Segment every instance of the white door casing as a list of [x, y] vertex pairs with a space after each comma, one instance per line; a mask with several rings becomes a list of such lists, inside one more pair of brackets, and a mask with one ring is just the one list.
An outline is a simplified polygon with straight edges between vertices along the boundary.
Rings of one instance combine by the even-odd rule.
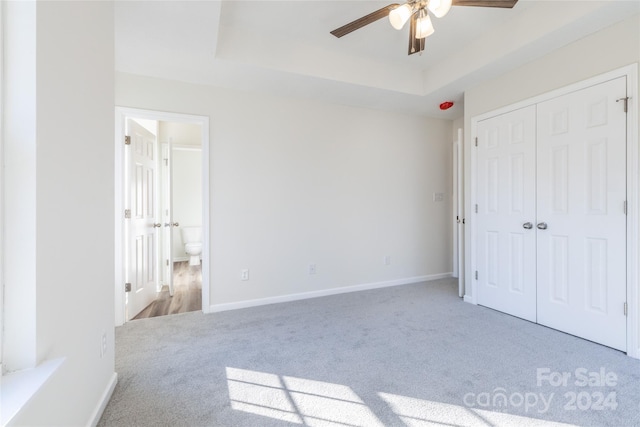
[[[566, 86], [471, 118], [471, 136], [466, 142], [468, 147], [473, 147], [473, 136], [477, 135], [478, 123], [490, 118], [532, 105], [541, 104], [562, 96], [622, 77], [626, 79], [626, 93], [615, 100], [617, 108], [626, 111], [625, 123], [626, 143], [626, 163], [618, 166], [620, 170], [626, 169], [626, 215], [625, 248], [622, 258], [626, 260], [625, 282], [626, 288], [626, 316], [623, 323], [626, 327], [626, 350], [628, 356], [640, 359], [640, 265], [637, 258], [640, 253], [640, 147], [638, 147], [639, 126], [638, 89], [638, 64], [632, 64], [595, 77]], [[478, 230], [476, 218], [473, 208], [477, 198], [478, 191], [475, 179], [470, 179], [467, 184], [469, 191], [465, 198], [468, 211], [465, 236], [468, 241], [467, 247], [469, 263], [465, 265], [466, 277], [464, 302], [478, 304], [479, 294], [479, 286], [473, 275], [474, 270], [479, 267], [478, 259]], [[470, 172], [470, 177], [475, 177], [478, 166], [475, 149], [472, 149], [467, 166]], [[590, 255], [596, 257], [599, 253], [598, 248], [593, 248]], [[597, 110], [589, 114], [598, 115]], [[618, 311], [618, 307], [613, 308]]]
[[[609, 346], [623, 351], [627, 351], [627, 249], [627, 186], [634, 188], [627, 175], [627, 117], [625, 100], [627, 96], [627, 76], [619, 76], [545, 99], [520, 109], [477, 120], [478, 147], [476, 153], [477, 186], [475, 192], [479, 208], [475, 228], [475, 266], [479, 271], [475, 295], [477, 303]], [[512, 259], [518, 259], [521, 251], [509, 248], [511, 258], [502, 257], [504, 244], [500, 237], [507, 232], [513, 241], [514, 233], [507, 218], [502, 218], [502, 225], [490, 223], [504, 206], [513, 205], [513, 188], [518, 188], [522, 180], [511, 173], [519, 168], [511, 167], [516, 157], [506, 147], [514, 138], [508, 134], [518, 127], [517, 121], [527, 109], [535, 128], [530, 130], [534, 151], [525, 154], [526, 173], [533, 178], [529, 199], [533, 204], [533, 221], [528, 221], [535, 239], [531, 243], [535, 253], [524, 258], [525, 270], [532, 271], [534, 295], [529, 301], [535, 308], [534, 315], [527, 317], [517, 313], [521, 308], [513, 294], [503, 291], [518, 280], [508, 276], [509, 286], [501, 286], [505, 272], [514, 271]], [[512, 182], [510, 186], [501, 179], [506, 176]], [[501, 260], [498, 267], [491, 259]]]
[[624, 310], [626, 299], [626, 117], [623, 104], [615, 101], [626, 96], [626, 76], [615, 79], [538, 104], [537, 149], [537, 222], [546, 224], [547, 229], [537, 229], [537, 305], [538, 323], [576, 335], [621, 350], [626, 351], [626, 320]]
[[460, 142], [458, 139], [454, 139], [452, 145], [452, 207], [453, 218], [452, 227], [453, 236], [452, 243], [452, 277], [459, 278], [459, 249], [458, 245], [459, 241], [458, 234], [459, 233], [458, 226], [460, 221], [459, 208], [459, 199], [458, 195], [459, 187], [459, 158]]
[[210, 179], [209, 156], [210, 150], [209, 117], [177, 113], [173, 113], [116, 106], [115, 111], [116, 120], [115, 124], [114, 155], [114, 186], [116, 195], [115, 199], [114, 220], [115, 233], [114, 237], [115, 269], [114, 291], [115, 303], [115, 326], [121, 326], [127, 321], [126, 302], [129, 293], [125, 293], [125, 284], [127, 276], [128, 250], [128, 241], [125, 235], [129, 220], [125, 220], [123, 213], [129, 204], [128, 189], [125, 185], [125, 176], [128, 172], [126, 155], [129, 149], [122, 143], [126, 133], [126, 123], [128, 118], [132, 117], [149, 120], [172, 122], [193, 123], [201, 125], [202, 156], [202, 231], [203, 235], [202, 260], [202, 309], [205, 314], [211, 311], [210, 292], [210, 251], [209, 247], [210, 207], [209, 183]]
[[127, 293], [126, 304], [126, 320], [130, 320], [151, 303], [156, 297], [158, 275], [157, 254], [157, 232], [158, 228], [154, 226], [157, 217], [156, 192], [156, 139], [154, 135], [134, 120], [127, 119], [127, 131], [130, 138], [130, 144], [128, 154], [128, 197], [130, 217], [127, 222], [127, 236], [128, 246], [126, 277], [127, 282], [131, 284], [131, 290]]
[[477, 132], [477, 201], [476, 226], [477, 234], [476, 249], [478, 304], [486, 306], [531, 321], [536, 321], [535, 233], [533, 226], [535, 218], [535, 106], [530, 106], [479, 122]]
[[173, 282], [173, 260], [172, 249], [173, 245], [172, 218], [172, 203], [171, 174], [171, 137], [168, 142], [162, 144], [161, 181], [162, 194], [161, 221], [163, 225], [161, 229], [162, 239], [162, 253], [159, 258], [163, 264], [162, 269], [162, 282], [169, 287], [169, 293], [172, 297], [174, 293]]
[[458, 289], [459, 297], [463, 297], [465, 292], [464, 286], [465, 286], [464, 276], [465, 272], [464, 265], [464, 175], [463, 131], [460, 127], [457, 131], [457, 137], [454, 150], [455, 156], [454, 171], [455, 169], [455, 183], [454, 185], [456, 197], [456, 240], [454, 257], [458, 260], [456, 269], [458, 280]]

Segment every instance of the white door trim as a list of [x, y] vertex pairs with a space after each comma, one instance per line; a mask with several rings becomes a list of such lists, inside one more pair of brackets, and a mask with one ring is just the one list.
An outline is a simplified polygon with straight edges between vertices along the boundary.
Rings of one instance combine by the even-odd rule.
[[452, 143], [452, 150], [453, 154], [452, 158], [452, 200], [452, 233], [453, 237], [452, 242], [452, 277], [457, 278], [459, 277], [459, 271], [462, 267], [459, 265], [458, 248], [459, 237], [458, 235], [459, 231], [458, 227], [459, 211], [458, 205], [459, 203], [458, 192], [459, 180], [458, 182], [459, 172], [459, 154], [460, 142], [458, 139], [454, 139]]
[[[640, 182], [640, 163], [638, 145], [638, 64], [632, 64], [568, 86], [489, 112], [471, 118], [471, 134], [469, 140], [472, 146], [477, 132], [478, 123], [483, 120], [518, 109], [526, 107], [620, 77], [625, 76], [627, 83], [627, 93], [629, 97], [627, 119], [627, 301], [628, 305], [627, 324], [627, 355], [640, 360], [640, 285], [639, 280], [640, 228], [638, 224], [640, 220]], [[468, 248], [469, 262], [465, 264], [465, 289], [467, 293], [463, 300], [477, 305], [477, 288], [473, 273], [476, 269], [476, 231], [473, 208], [467, 219], [465, 233], [465, 240], [469, 242]], [[477, 190], [473, 179], [466, 200], [466, 206], [473, 207], [477, 199]], [[475, 152], [471, 155], [470, 176], [476, 176], [477, 161]]]
[[456, 137], [453, 143], [454, 158], [453, 165], [453, 192], [454, 218], [453, 222], [454, 232], [453, 252], [454, 262], [454, 275], [458, 280], [458, 289], [459, 297], [464, 297], [464, 279], [465, 273], [464, 264], [464, 200], [463, 196], [464, 190], [464, 152], [463, 129], [459, 127], [456, 132]]
[[208, 314], [210, 306], [209, 295], [210, 287], [209, 282], [210, 250], [209, 246], [210, 238], [209, 187], [209, 151], [210, 147], [209, 132], [209, 117], [122, 107], [115, 107], [116, 120], [115, 127], [115, 156], [114, 179], [115, 209], [114, 215], [115, 231], [115, 282], [114, 286], [115, 298], [115, 325], [119, 326], [125, 323], [125, 294], [124, 289], [125, 267], [123, 248], [124, 240], [124, 210], [125, 202], [124, 179], [124, 147], [125, 117], [133, 117], [161, 121], [165, 121], [200, 124], [202, 131], [202, 209], [203, 213], [202, 226], [203, 237], [202, 262], [202, 311]]

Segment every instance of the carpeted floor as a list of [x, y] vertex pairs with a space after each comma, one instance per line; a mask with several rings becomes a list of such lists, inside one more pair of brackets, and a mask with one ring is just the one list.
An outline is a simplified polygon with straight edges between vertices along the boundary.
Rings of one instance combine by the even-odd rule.
[[98, 426], [434, 426], [507, 426], [569, 424], [593, 426], [615, 426], [640, 425], [640, 361], [629, 358], [623, 353], [485, 308], [464, 303], [458, 298], [455, 282], [450, 279], [206, 315], [199, 312], [132, 321], [116, 330], [116, 369], [120, 380]]

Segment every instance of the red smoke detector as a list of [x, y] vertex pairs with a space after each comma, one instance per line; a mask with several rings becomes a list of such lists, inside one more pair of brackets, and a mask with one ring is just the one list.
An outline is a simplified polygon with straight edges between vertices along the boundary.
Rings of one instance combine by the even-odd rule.
[[441, 103], [439, 107], [440, 107], [441, 110], [446, 110], [450, 108], [454, 105], [454, 102], [450, 101], [446, 101], [446, 102]]

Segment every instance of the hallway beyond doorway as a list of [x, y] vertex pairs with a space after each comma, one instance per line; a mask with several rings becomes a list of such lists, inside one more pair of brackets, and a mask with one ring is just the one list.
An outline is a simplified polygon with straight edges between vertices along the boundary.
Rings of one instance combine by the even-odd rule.
[[202, 270], [201, 265], [197, 266], [190, 266], [188, 261], [174, 262], [174, 293], [173, 297], [169, 295], [169, 289], [167, 285], [164, 285], [154, 301], [137, 315], [133, 320], [201, 310], [202, 306]]

